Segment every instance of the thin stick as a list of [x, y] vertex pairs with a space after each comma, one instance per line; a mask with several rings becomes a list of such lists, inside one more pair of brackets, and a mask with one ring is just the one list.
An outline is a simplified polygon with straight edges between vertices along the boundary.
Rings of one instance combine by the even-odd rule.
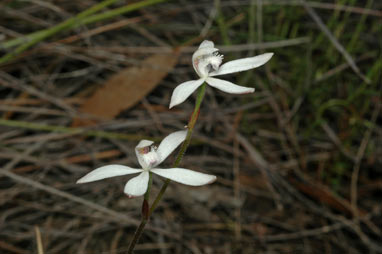
[[44, 254], [43, 245], [42, 240], [41, 233], [38, 226], [36, 226], [34, 227], [36, 236], [37, 248], [37, 253], [40, 254]]
[[109, 215], [111, 220], [122, 221], [129, 223], [129, 224], [138, 225], [139, 221], [126, 215], [121, 214], [115, 211], [94, 203], [78, 197], [66, 192], [57, 189], [32, 180], [22, 176], [14, 174], [13, 172], [7, 171], [3, 169], [0, 169], [0, 174], [8, 177], [14, 180], [14, 181], [22, 183], [47, 192], [61, 197], [83, 205], [103, 213]]
[[4, 126], [22, 128], [36, 130], [53, 132], [64, 133], [75, 135], [91, 136], [94, 137], [109, 138], [125, 140], [134, 140], [138, 141], [147, 137], [139, 135], [132, 135], [114, 132], [110, 132], [98, 130], [92, 130], [84, 128], [72, 127], [59, 126], [53, 125], [40, 124], [31, 122], [21, 121], [14, 120], [0, 119], [0, 126]]
[[328, 38], [337, 50], [341, 53], [355, 73], [366, 83], [370, 84], [370, 80], [363, 74], [362, 74], [360, 70], [354, 61], [351, 56], [330, 31], [325, 25], [321, 19], [312, 7], [307, 4], [305, 0], [302, 1], [302, 2], [305, 8], [309, 14], [316, 23], [321, 30]]
[[[239, 202], [240, 200], [240, 161], [236, 153], [234, 153], [233, 168], [234, 181], [233, 185], [234, 193], [235, 200]], [[241, 213], [241, 207], [237, 206], [235, 210], [235, 240], [240, 243], [242, 236]], [[233, 149], [235, 152], [239, 151], [239, 143], [237, 139], [233, 140], [234, 145]], [[240, 114], [239, 112], [239, 116], [240, 118]], [[240, 120], [237, 121], [240, 122]]]
[[[373, 129], [374, 128], [369, 128], [366, 132], [363, 138], [355, 158], [355, 163], [351, 177], [351, 205], [353, 210], [353, 214], [355, 221], [358, 221], [359, 216], [358, 205], [357, 207], [358, 195], [358, 189], [357, 187], [359, 174], [361, 163], [362, 157], [363, 159], [368, 144], [370, 140]], [[381, 106], [378, 102], [372, 114], [371, 121], [373, 123], [375, 123], [378, 117]]]

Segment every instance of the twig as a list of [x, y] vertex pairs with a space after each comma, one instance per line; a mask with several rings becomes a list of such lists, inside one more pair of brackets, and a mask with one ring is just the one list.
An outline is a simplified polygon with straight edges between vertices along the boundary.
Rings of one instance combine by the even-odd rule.
[[0, 119], [0, 125], [11, 127], [15, 127], [22, 128], [37, 130], [53, 132], [66, 133], [74, 135], [80, 135], [98, 137], [107, 138], [111, 138], [129, 140], [133, 140], [138, 141], [148, 137], [144, 136], [131, 134], [127, 134], [112, 132], [101, 131], [82, 128], [66, 127], [62, 126], [48, 125], [29, 122], [12, 120]]
[[22, 254], [26, 254], [30, 253], [30, 252], [20, 248], [13, 245], [9, 244], [9, 242], [7, 242], [0, 240], [0, 249], [4, 249], [10, 251], [12, 253]]
[[263, 5], [262, 0], [257, 0], [256, 3], [256, 15], [257, 33], [257, 40], [260, 44], [263, 40], [263, 24], [262, 11], [262, 7]]
[[371, 81], [363, 74], [361, 72], [354, 61], [350, 55], [346, 50], [329, 30], [325, 25], [321, 19], [312, 7], [307, 4], [305, 0], [301, 0], [305, 8], [309, 14], [316, 23], [323, 33], [327, 36], [330, 41], [334, 46], [343, 56], [349, 64], [350, 66], [353, 70], [364, 82], [369, 84]]
[[[306, 206], [316, 213], [334, 221], [341, 222], [358, 235], [361, 240], [366, 246], [374, 251], [382, 252], [382, 246], [378, 243], [372, 240], [361, 230], [359, 226], [352, 221], [340, 216], [330, 213], [327, 209], [318, 207], [316, 204], [304, 196], [292, 187], [288, 182], [283, 179], [283, 177], [278, 174], [274, 173], [273, 176], [277, 179], [278, 183], [282, 186], [299, 201]], [[363, 216], [361, 220], [368, 220], [368, 216]], [[380, 207], [377, 211], [380, 212]]]
[[[343, 12], [347, 12], [359, 14], [364, 14], [378, 17], [382, 17], [382, 11], [374, 9], [360, 8], [362, 7], [344, 5], [335, 3], [325, 3], [317, 1], [308, 1], [307, 4], [313, 8], [322, 9], [335, 10]], [[264, 6], [275, 5], [298, 6], [302, 5], [301, 0], [262, 0]], [[227, 0], [222, 3], [221, 6], [224, 7], [248, 6], [251, 0], [230, 0], [232, 1]], [[200, 3], [202, 4], [192, 4], [188, 5], [187, 11], [196, 11], [197, 9], [209, 7], [210, 4], [206, 4]], [[185, 7], [181, 9], [178, 7], [173, 9], [180, 9], [179, 11], [184, 11]]]
[[[237, 139], [234, 139], [233, 142], [234, 160], [233, 158], [233, 174], [234, 178], [233, 183], [234, 192], [234, 196], [237, 202], [241, 201], [240, 200], [240, 194], [241, 190], [240, 181], [240, 161], [238, 156], [237, 156], [239, 149], [239, 143]], [[241, 240], [242, 236], [241, 214], [241, 207], [237, 206], [235, 210], [235, 220], [236, 218], [235, 225], [235, 240], [239, 242]], [[236, 116], [233, 131], [237, 132], [238, 127], [240, 123], [242, 116], [242, 112], [239, 112]]]
[[298, 232], [281, 234], [273, 235], [269, 235], [257, 237], [260, 240], [265, 242], [284, 241], [288, 241], [301, 238], [319, 236], [323, 234], [327, 234], [333, 231], [338, 230], [346, 226], [342, 223], [340, 222], [331, 225], [327, 225], [319, 228], [304, 230]]
[[[295, 46], [308, 43], [310, 42], [310, 38], [306, 37], [300, 37], [298, 38], [268, 42], [256, 43], [238, 44], [226, 46], [215, 46], [222, 50], [221, 51], [226, 53], [231, 52], [238, 52], [256, 50], [267, 49], [271, 49], [285, 47]], [[171, 47], [133, 46], [124, 47], [118, 46], [111, 46], [107, 47], [99, 46], [95, 46], [88, 50], [90, 52], [96, 52], [105, 51], [105, 53], [111, 53], [109, 52], [129, 54], [131, 53], [138, 54], [156, 54], [160, 53], [165, 54], [165, 53], [172, 54], [174, 49]], [[198, 47], [184, 46], [179, 49], [180, 53], [193, 53]]]
[[2, 170], [7, 171], [11, 170], [14, 166], [24, 159], [24, 157], [25, 157], [32, 153], [43, 145], [45, 141], [39, 141], [41, 142], [36, 142], [36, 143], [28, 147], [23, 153], [19, 154], [15, 157], [9, 162], [4, 166]]
[[64, 112], [59, 110], [43, 108], [39, 107], [26, 107], [16, 106], [0, 105], [0, 111], [11, 112], [34, 113], [32, 114], [41, 115], [60, 116], [66, 116], [68, 115]]
[[101, 212], [110, 216], [108, 220], [121, 222], [122, 221], [128, 225], [138, 225], [139, 221], [126, 215], [120, 213], [105, 207], [97, 204], [78, 197], [71, 194], [46, 185], [40, 183], [24, 177], [5, 170], [2, 167], [0, 170], [0, 174], [8, 177], [12, 179], [17, 182], [28, 185], [32, 187], [49, 193], [69, 200], [83, 205], [97, 211]]
[[[317, 77], [313, 82], [315, 85], [331, 77], [336, 74], [337, 74], [351, 66], [346, 62], [344, 63], [339, 65], [328, 71], [321, 76]], [[358, 62], [370, 59], [374, 57], [375, 55], [376, 54], [372, 52], [368, 52], [368, 53], [363, 55], [354, 61], [357, 62]]]
[[355, 155], [354, 157], [353, 153], [343, 146], [341, 141], [337, 136], [336, 134], [329, 125], [325, 122], [324, 121], [321, 125], [321, 126], [328, 136], [336, 146], [340, 149], [341, 153], [345, 155], [346, 157], [352, 161], [356, 160], [355, 159]]
[[[363, 138], [355, 158], [355, 163], [353, 169], [353, 171], [351, 177], [351, 203], [355, 220], [358, 221], [359, 216], [358, 211], [357, 203], [358, 197], [358, 190], [357, 186], [358, 182], [358, 178], [361, 164], [362, 157], [363, 158], [373, 130], [373, 128], [369, 128], [366, 132]], [[381, 105], [382, 104], [378, 103], [377, 104], [372, 114], [371, 119], [371, 123], [375, 123], [378, 117], [380, 111]], [[377, 233], [381, 234], [381, 231], [378, 229]]]
[[250, 158], [255, 165], [259, 168], [261, 173], [267, 180], [267, 185], [270, 190], [272, 193], [276, 203], [277, 207], [281, 210], [283, 206], [282, 207], [281, 199], [280, 195], [277, 193], [272, 184], [273, 180], [272, 173], [268, 170], [270, 169], [270, 165], [268, 163], [263, 157], [250, 143], [250, 142], [239, 133], [235, 133], [235, 139], [241, 144], [248, 153]]
[[[78, 203], [93, 210], [98, 211], [108, 216], [104, 218], [109, 221], [113, 221], [118, 223], [122, 223], [126, 225], [139, 225], [139, 221], [131, 217], [100, 205], [65, 192], [44, 184], [40, 183], [19, 175], [12, 173], [14, 172], [7, 171], [0, 167], [0, 175], [6, 176], [17, 182], [28, 185], [32, 187], [49, 193], [69, 200], [73, 202]], [[159, 232], [169, 237], [176, 239], [179, 238], [174, 234], [161, 228], [154, 227], [150, 226], [152, 227], [148, 227], [151, 231]]]
[[11, 87], [11, 88], [19, 90], [24, 91], [39, 98], [49, 102], [63, 109], [69, 113], [69, 114], [74, 115], [76, 111], [75, 109], [70, 106], [65, 102], [63, 100], [45, 93], [31, 86], [26, 84], [20, 80], [18, 80], [9, 74], [2, 71], [0, 71], [0, 84], [6, 87]]
[[[199, 36], [203, 38], [206, 37], [211, 27], [213, 22], [215, 19], [218, 12], [217, 7], [218, 9], [218, 1], [216, 0], [214, 0], [214, 4], [210, 11], [208, 18], [208, 19], [205, 23], [205, 24], [201, 30]], [[193, 13], [192, 11], [191, 13]]]
[[35, 231], [37, 246], [37, 253], [40, 254], [44, 254], [42, 239], [40, 230], [38, 226], [36, 226], [34, 227]]

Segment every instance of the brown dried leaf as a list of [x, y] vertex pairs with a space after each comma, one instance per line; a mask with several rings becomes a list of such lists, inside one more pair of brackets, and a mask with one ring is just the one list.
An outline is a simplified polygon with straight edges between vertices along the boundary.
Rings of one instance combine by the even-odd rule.
[[[318, 200], [323, 203], [338, 211], [346, 213], [350, 215], [353, 213], [351, 205], [349, 201], [341, 197], [334, 194], [331, 190], [326, 187], [322, 185], [311, 182], [303, 182], [298, 180], [291, 175], [288, 177], [288, 181], [294, 185], [298, 190], [312, 198]], [[359, 208], [358, 213], [363, 216], [367, 213], [365, 210]]]
[[[114, 75], [102, 86], [95, 91], [89, 98], [84, 101], [79, 111], [96, 117], [96, 118], [108, 120], [112, 119], [122, 111], [128, 109], [133, 106], [153, 90], [175, 65], [178, 59], [178, 55], [175, 53], [173, 54], [160, 54], [151, 56], [145, 59], [140, 66], [129, 67]], [[95, 124], [97, 120], [89, 119], [75, 119], [72, 126], [87, 126]]]

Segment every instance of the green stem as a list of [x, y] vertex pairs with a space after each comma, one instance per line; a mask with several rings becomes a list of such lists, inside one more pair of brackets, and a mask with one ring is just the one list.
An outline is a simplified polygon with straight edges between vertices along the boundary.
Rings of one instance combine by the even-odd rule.
[[[153, 173], [149, 172], [149, 179], [148, 188], [144, 196], [144, 199], [142, 205], [142, 215], [141, 222], [134, 235], [136, 236], [140, 236], [141, 235], [146, 224], [148, 220], [149, 216], [149, 204], [148, 206], [150, 191], [151, 191], [152, 181], [152, 174]], [[133, 253], [134, 247], [139, 239], [139, 237], [134, 237], [130, 244], [128, 248], [128, 253]]]
[[146, 192], [144, 196], [144, 201], [145, 199], [148, 203], [149, 199], [149, 195], [151, 190], [152, 180], [152, 174], [153, 173], [149, 172], [149, 178], [148, 187]]
[[[200, 106], [205, 94], [206, 84], [204, 83], [199, 89], [193, 113], [192, 114], [188, 124], [188, 130], [186, 138], [182, 145], [173, 165], [173, 167], [177, 167], [180, 163], [190, 143], [194, 127], [199, 115]], [[163, 195], [166, 190], [167, 187], [171, 180], [167, 179], [163, 185], [152, 205], [149, 212], [149, 218], [153, 212], [156, 208]]]
[[122, 14], [128, 12], [142, 8], [146, 6], [162, 2], [167, 0], [148, 0], [139, 2], [118, 8], [108, 11], [99, 14], [93, 15], [94, 13], [99, 11], [118, 0], [106, 0], [98, 4], [97, 4], [73, 17], [53, 27], [32, 33], [24, 37], [14, 39], [6, 42], [2, 44], [0, 44], [0, 48], [7, 48], [15, 46], [21, 44], [21, 45], [11, 52], [7, 54], [0, 58], [0, 64], [4, 63], [10, 60], [27, 49], [41, 41], [61, 31], [73, 28], [79, 27], [79, 26], [92, 23], [117, 16]]
[[[188, 130], [186, 138], [182, 145], [173, 165], [173, 167], [177, 167], [180, 163], [190, 143], [192, 135], [193, 130], [199, 115], [200, 107], [203, 100], [205, 93], [206, 85], [205, 83], [199, 88], [194, 110], [188, 123]], [[156, 197], [149, 211], [147, 218], [142, 217], [141, 222], [137, 229], [129, 246], [128, 250], [128, 254], [133, 253], [135, 246], [138, 241], [149, 218], [156, 208], [164, 194], [171, 180], [166, 179], [164, 183]]]
[[145, 226], [147, 223], [148, 219], [146, 219], [142, 218], [141, 222], [134, 235], [134, 237], [130, 243], [129, 247], [128, 248], [127, 254], [132, 254], [134, 250], [135, 246], [139, 239], [143, 231]]

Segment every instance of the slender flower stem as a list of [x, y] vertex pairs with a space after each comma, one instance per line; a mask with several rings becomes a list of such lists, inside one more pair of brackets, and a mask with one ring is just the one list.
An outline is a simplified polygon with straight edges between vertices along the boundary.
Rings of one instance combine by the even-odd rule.
[[144, 199], [142, 205], [142, 217], [146, 219], [148, 219], [149, 209], [149, 199], [152, 183], [152, 174], [153, 173], [149, 172], [149, 176], [148, 187], [146, 192], [144, 196]]
[[152, 174], [153, 173], [149, 172], [149, 180], [147, 190], [144, 196], [144, 200], [145, 200], [149, 201], [149, 194], [151, 189], [152, 181]]
[[130, 254], [132, 254], [134, 250], [135, 246], [139, 239], [148, 220], [142, 217], [141, 223], [140, 224], [136, 230], [134, 234], [134, 236], [132, 240], [129, 245], [127, 253]]
[[[177, 167], [180, 163], [190, 143], [194, 127], [198, 118], [201, 104], [205, 95], [206, 83], [204, 83], [199, 89], [194, 109], [187, 126], [188, 130], [186, 138], [181, 147], [173, 165], [173, 167]], [[147, 224], [149, 218], [153, 212], [156, 208], [164, 194], [171, 180], [166, 179], [164, 183], [156, 197], [148, 213], [148, 217], [143, 216], [140, 224], [137, 229], [131, 242], [130, 243], [127, 254], [133, 253], [134, 248], [140, 237], [146, 224]]]

